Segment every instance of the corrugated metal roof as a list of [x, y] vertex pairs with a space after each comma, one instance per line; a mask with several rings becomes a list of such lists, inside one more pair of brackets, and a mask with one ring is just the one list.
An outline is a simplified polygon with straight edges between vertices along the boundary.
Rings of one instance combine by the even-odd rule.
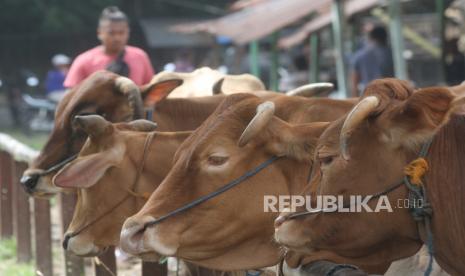
[[[292, 34], [279, 40], [278, 44], [280, 48], [288, 48], [298, 44], [305, 40], [310, 34], [323, 28], [331, 24], [332, 18], [330, 9], [328, 12], [320, 14], [310, 21], [301, 27], [299, 30]], [[374, 7], [381, 4], [384, 1], [376, 0], [349, 0], [344, 7], [346, 16], [349, 17], [355, 14], [366, 10]]]
[[263, 38], [280, 29], [308, 15], [312, 12], [320, 9], [332, 1], [330, 0], [270, 0], [241, 10], [218, 19], [195, 23], [182, 24], [174, 26], [171, 30], [184, 33], [207, 32], [216, 35], [226, 36], [232, 39], [235, 43], [244, 44]]

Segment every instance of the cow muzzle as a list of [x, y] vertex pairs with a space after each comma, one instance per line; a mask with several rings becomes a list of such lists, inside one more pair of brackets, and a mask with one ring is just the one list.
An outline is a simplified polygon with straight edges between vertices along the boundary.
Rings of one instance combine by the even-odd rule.
[[281, 213], [279, 217], [275, 220], [274, 224], [275, 228], [275, 233], [274, 237], [277, 242], [289, 248], [296, 249], [300, 249], [305, 246], [307, 236], [303, 239], [301, 231], [298, 230], [303, 226], [295, 220], [289, 218], [293, 214], [286, 210]]
[[35, 174], [27, 175], [25, 174], [21, 177], [20, 182], [22, 186], [28, 194], [33, 194], [34, 190], [38, 183], [40, 176], [39, 174]]
[[26, 171], [25, 171], [20, 180], [21, 186], [25, 189], [26, 193], [32, 196], [37, 197], [49, 198], [54, 195], [58, 193], [63, 191], [63, 189], [53, 186], [52, 181], [53, 174], [44, 175], [41, 170], [31, 169]]
[[127, 219], [122, 228], [120, 240], [120, 245], [123, 250], [130, 254], [135, 255], [147, 261], [158, 261], [161, 255], [168, 256], [172, 256], [177, 252], [177, 247], [169, 246], [163, 242], [156, 227], [145, 228], [145, 223], [154, 220], [154, 218], [150, 216], [146, 216], [141, 218], [134, 217]]
[[100, 247], [96, 245], [92, 242], [87, 241], [79, 236], [74, 236], [70, 233], [66, 233], [64, 237], [62, 244], [63, 248], [67, 251], [77, 256], [82, 257], [90, 257], [97, 256], [101, 254], [106, 251], [108, 247]]

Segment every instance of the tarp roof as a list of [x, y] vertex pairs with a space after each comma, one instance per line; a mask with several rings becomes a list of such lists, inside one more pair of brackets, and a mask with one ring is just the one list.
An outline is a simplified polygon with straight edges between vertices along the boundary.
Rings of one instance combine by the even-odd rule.
[[329, 0], [291, 0], [270, 0], [263, 1], [249, 7], [217, 19], [194, 23], [180, 24], [172, 27], [171, 30], [184, 33], [207, 32], [216, 35], [226, 36], [230, 38], [237, 44], [245, 44], [263, 38], [284, 27], [308, 15], [312, 12], [317, 11], [332, 2]]
[[214, 43], [214, 39], [209, 35], [200, 33], [184, 34], [174, 33], [169, 30], [170, 27], [176, 24], [183, 24], [193, 21], [197, 19], [142, 19], [140, 22], [148, 44], [152, 48], [186, 47], [201, 46], [207, 46]]
[[[292, 34], [279, 40], [278, 44], [280, 48], [288, 48], [300, 43], [307, 38], [310, 34], [323, 28], [331, 24], [332, 20], [332, 15], [330, 11], [320, 14], [304, 25], [298, 30]], [[366, 10], [374, 7], [381, 4], [382, 1], [378, 0], [348, 0], [344, 7], [344, 12], [346, 17], [349, 17], [357, 13], [362, 12]]]

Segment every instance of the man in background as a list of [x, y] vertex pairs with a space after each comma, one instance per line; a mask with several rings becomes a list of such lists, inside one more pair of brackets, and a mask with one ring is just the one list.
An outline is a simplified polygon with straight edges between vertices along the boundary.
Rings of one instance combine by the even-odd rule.
[[70, 63], [71, 63], [71, 59], [67, 56], [63, 54], [57, 54], [53, 56], [52, 61], [53, 69], [47, 72], [47, 75], [45, 81], [45, 85], [47, 97], [52, 100], [56, 102], [60, 101], [64, 94], [66, 89], [64, 86], [64, 81], [68, 72]]
[[100, 17], [97, 32], [97, 36], [101, 43], [101, 45], [95, 47], [79, 55], [74, 61], [65, 80], [64, 85], [69, 88], [73, 87], [96, 71], [105, 69], [130, 78], [138, 85], [142, 85], [148, 83], [154, 75], [154, 71], [148, 56], [142, 49], [127, 45], [129, 37], [130, 30], [127, 16], [115, 6], [104, 8]]
[[368, 38], [363, 47], [355, 53], [351, 65], [351, 89], [353, 97], [359, 97], [368, 83], [376, 79], [387, 77], [391, 77], [394, 75], [393, 68], [393, 63], [391, 50], [388, 46], [386, 29], [382, 26], [373, 26], [368, 32]]

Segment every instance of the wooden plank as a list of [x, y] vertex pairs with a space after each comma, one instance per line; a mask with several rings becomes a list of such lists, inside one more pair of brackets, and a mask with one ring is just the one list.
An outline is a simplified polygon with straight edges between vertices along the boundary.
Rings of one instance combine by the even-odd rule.
[[249, 48], [249, 58], [251, 74], [255, 75], [258, 78], [260, 78], [260, 64], [259, 43], [258, 41], [254, 41], [250, 43]]
[[97, 263], [97, 265], [94, 261], [94, 265], [95, 275], [98, 276], [110, 276], [117, 275], [116, 260], [114, 250], [115, 252], [114, 247], [110, 247], [106, 252], [99, 256], [99, 260], [103, 263]]
[[12, 158], [7, 152], [1, 151], [0, 154], [0, 212], [0, 237], [3, 239], [12, 237], [13, 233], [13, 212], [12, 214], [13, 201], [12, 196], [13, 168], [12, 166], [13, 162]]
[[142, 262], [142, 276], [164, 276], [168, 275], [167, 262], [163, 263], [165, 264], [160, 264], [156, 262]]
[[278, 46], [279, 32], [277, 31], [271, 35], [272, 52], [271, 59], [270, 78], [270, 82], [269, 86], [270, 90], [274, 91], [278, 91], [278, 86], [279, 78], [278, 74], [279, 64], [279, 51]]
[[[72, 219], [73, 214], [76, 203], [76, 194], [69, 194], [61, 193], [59, 196], [59, 203], [61, 214], [61, 218], [62, 230], [63, 234], [64, 234], [70, 223]], [[66, 276], [78, 276], [82, 275], [84, 270], [83, 259], [68, 252], [64, 249], [65, 268]]]
[[27, 168], [29, 164], [22, 162], [16, 162], [14, 166], [15, 170], [15, 180], [13, 184], [13, 198], [15, 203], [14, 208], [15, 234], [17, 246], [17, 262], [30, 262], [32, 258], [31, 233], [31, 221], [30, 206], [29, 197], [21, 186], [19, 181], [23, 173]]
[[310, 83], [314, 83], [319, 81], [319, 59], [320, 55], [319, 48], [320, 41], [319, 40], [319, 33], [315, 32], [317, 33], [312, 33], [310, 36], [310, 56], [309, 81]]
[[347, 70], [346, 65], [344, 61], [345, 56], [344, 53], [344, 23], [345, 19], [344, 14], [344, 4], [342, 0], [334, 0], [332, 8], [332, 22], [334, 42], [336, 57], [337, 84], [339, 96], [344, 98], [348, 98], [349, 94], [348, 84], [347, 79]]
[[404, 46], [404, 42], [402, 34], [402, 26], [401, 15], [400, 0], [390, 0], [388, 7], [390, 17], [389, 26], [389, 31], [390, 35], [393, 54], [394, 65], [395, 77], [401, 79], [408, 80], [407, 69], [407, 65], [403, 55], [405, 47]]
[[40, 199], [34, 199], [34, 213], [35, 235], [35, 246], [36, 266], [36, 270], [40, 271], [43, 275], [53, 275], [52, 263], [51, 232], [50, 204], [48, 200]]

